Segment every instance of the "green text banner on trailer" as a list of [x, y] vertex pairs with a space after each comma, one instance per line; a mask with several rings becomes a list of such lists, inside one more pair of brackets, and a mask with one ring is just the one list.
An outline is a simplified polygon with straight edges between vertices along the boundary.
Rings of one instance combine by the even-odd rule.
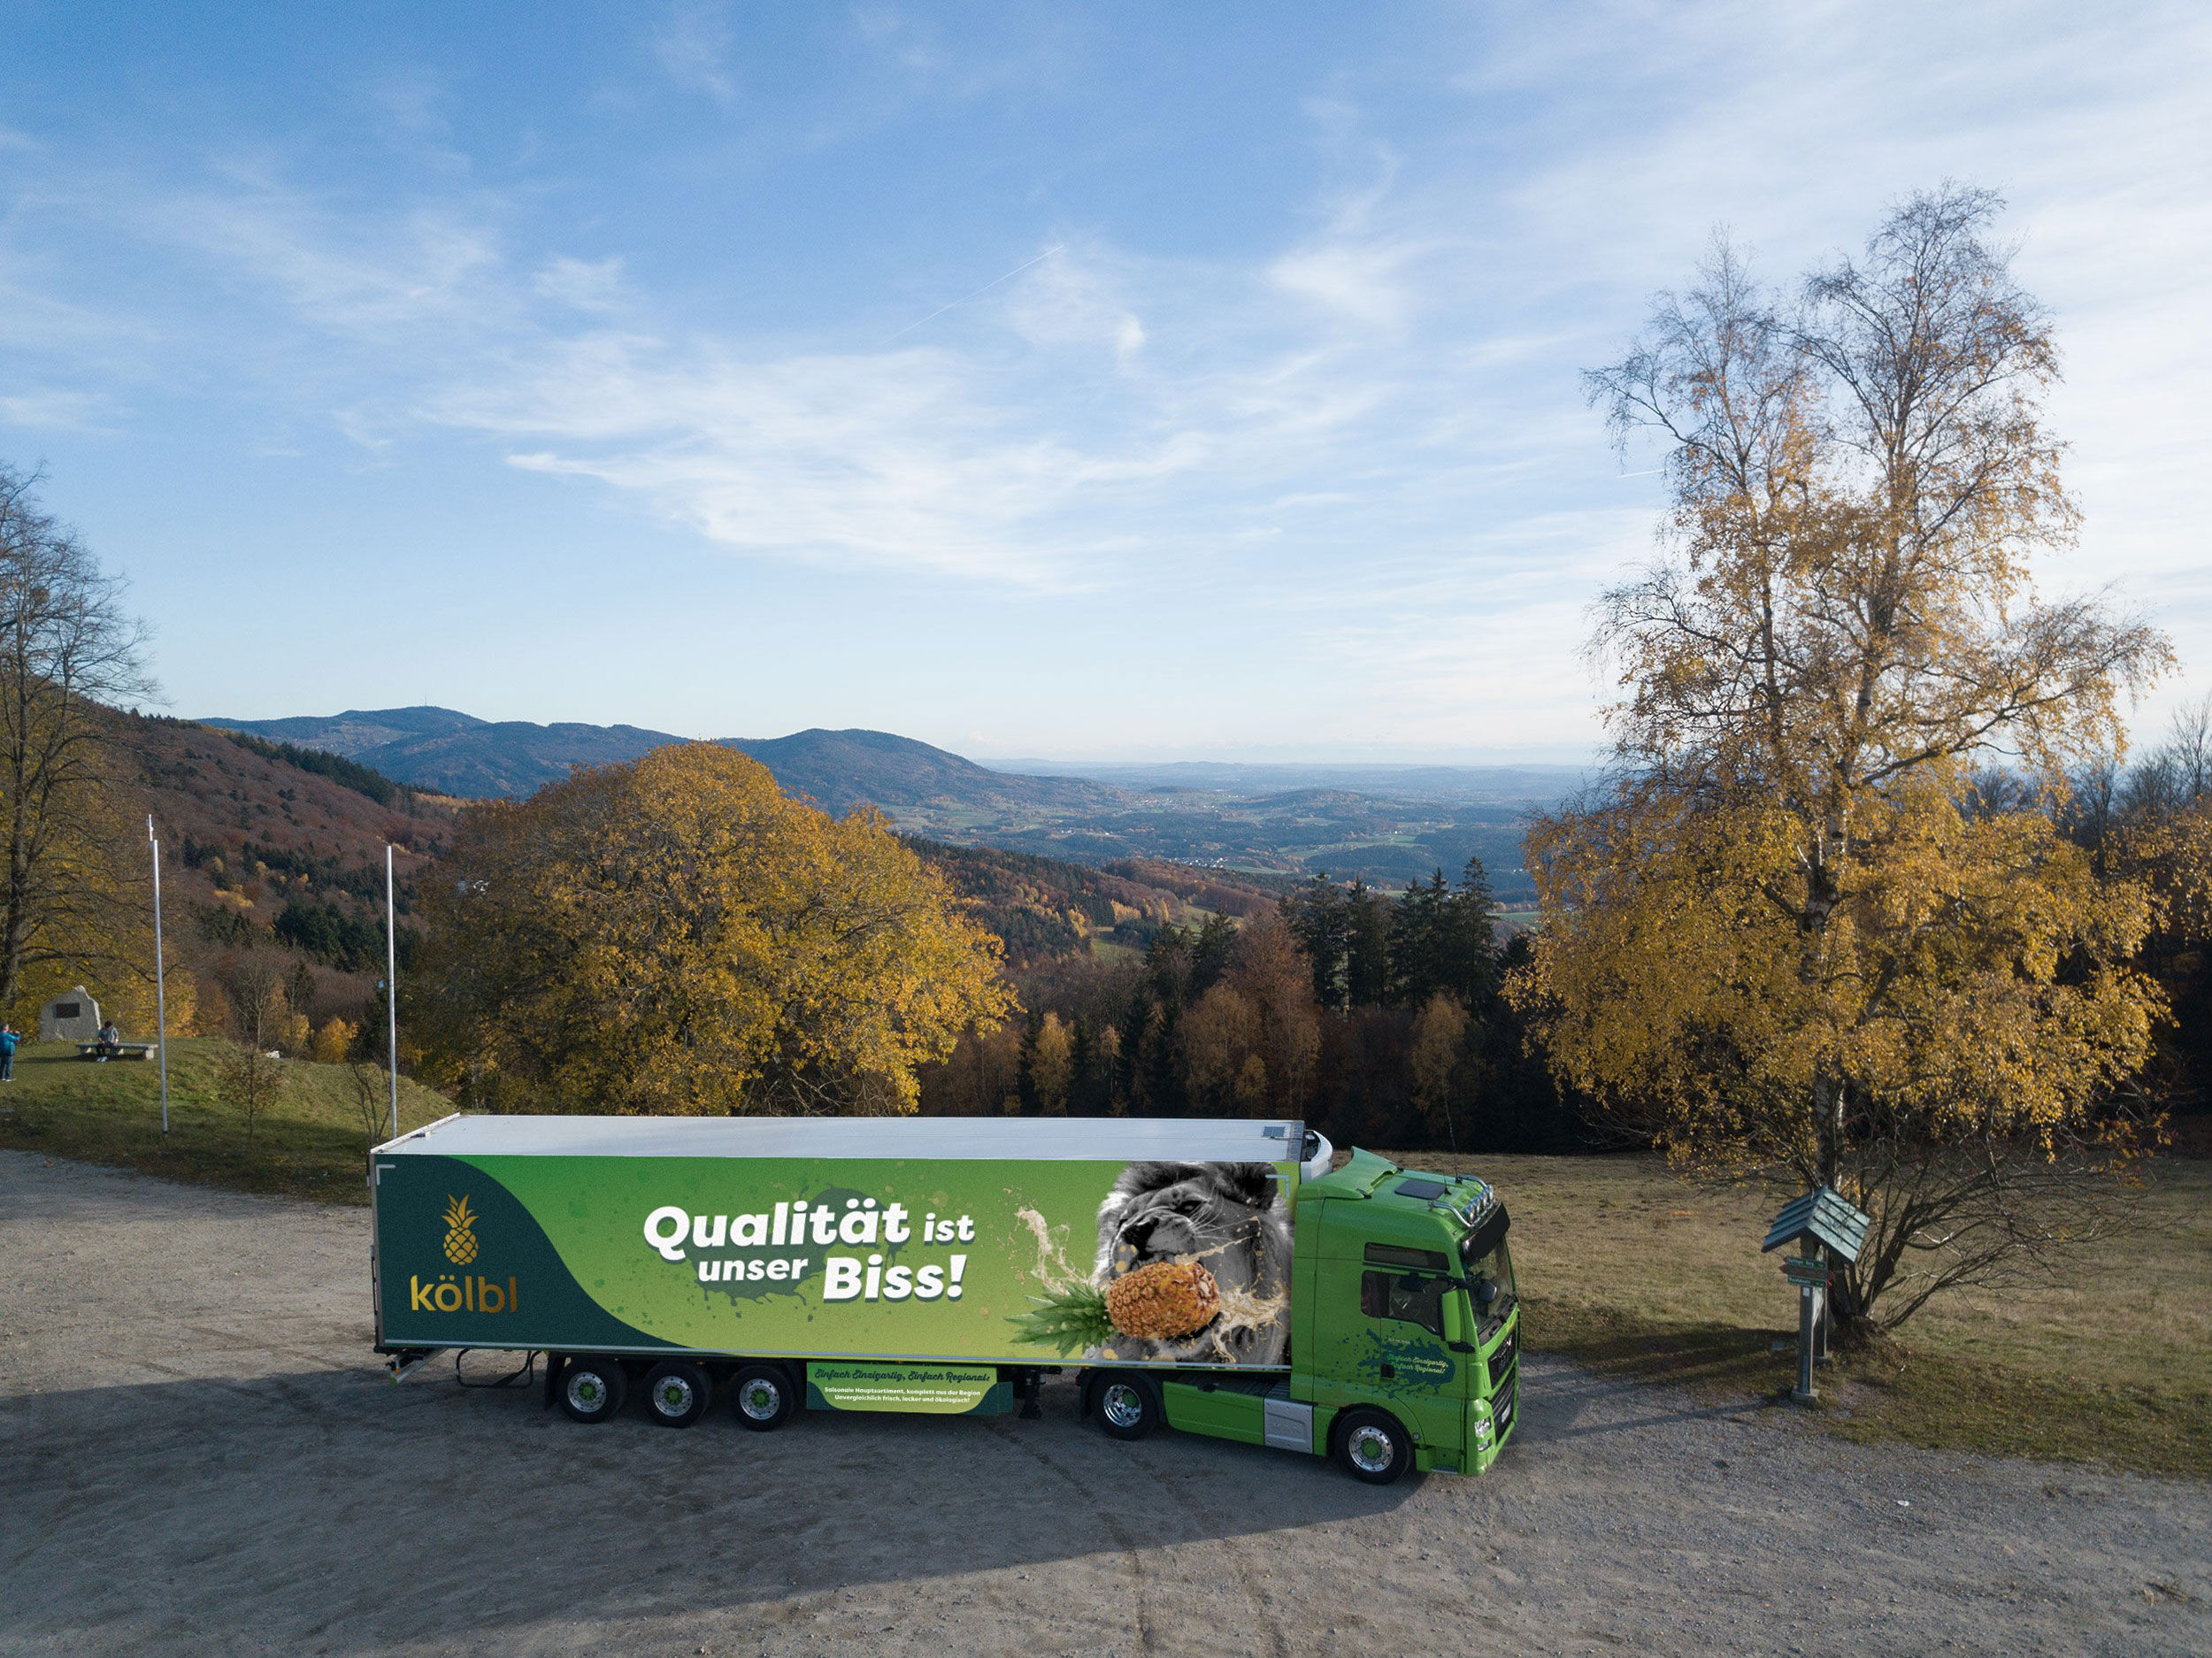
[[[537, 1155], [437, 1155], [435, 1135], [416, 1155], [378, 1157], [376, 1202], [382, 1342], [388, 1346], [499, 1346], [1054, 1363], [1076, 1355], [1127, 1362], [1274, 1366], [1286, 1361], [1291, 1205], [1298, 1163], [1077, 1158]], [[1093, 1322], [1062, 1317], [1042, 1336], [1035, 1316], [1074, 1307]]]

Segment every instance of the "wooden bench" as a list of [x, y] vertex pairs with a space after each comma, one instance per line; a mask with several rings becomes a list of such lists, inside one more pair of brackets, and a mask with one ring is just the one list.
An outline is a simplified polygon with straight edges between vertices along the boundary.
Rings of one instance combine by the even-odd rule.
[[117, 1058], [143, 1061], [150, 1060], [156, 1053], [156, 1044], [127, 1042], [107, 1043], [95, 1041], [77, 1043], [80, 1059], [94, 1061], [108, 1058]]

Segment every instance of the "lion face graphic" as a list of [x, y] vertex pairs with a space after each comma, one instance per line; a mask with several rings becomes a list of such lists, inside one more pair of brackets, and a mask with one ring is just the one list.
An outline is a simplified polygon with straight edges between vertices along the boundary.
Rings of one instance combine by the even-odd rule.
[[1153, 1262], [1196, 1261], [1212, 1273], [1220, 1291], [1223, 1310], [1209, 1325], [1187, 1336], [1158, 1341], [1117, 1337], [1110, 1355], [1125, 1360], [1269, 1365], [1283, 1363], [1288, 1345], [1287, 1296], [1292, 1245], [1291, 1222], [1277, 1173], [1269, 1164], [1148, 1162], [1128, 1166], [1098, 1212], [1099, 1247], [1094, 1281], [1102, 1286]]

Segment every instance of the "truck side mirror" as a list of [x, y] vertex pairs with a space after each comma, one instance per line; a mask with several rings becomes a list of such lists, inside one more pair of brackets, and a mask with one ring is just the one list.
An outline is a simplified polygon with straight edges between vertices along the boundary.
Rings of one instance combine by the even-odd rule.
[[1440, 1329], [1438, 1332], [1452, 1350], [1471, 1350], [1463, 1339], [1466, 1336], [1464, 1302], [1456, 1293], [1446, 1293], [1440, 1295], [1438, 1302]]
[[1474, 1288], [1474, 1298], [1486, 1309], [1496, 1300], [1499, 1293], [1496, 1281], [1486, 1278], [1477, 1280]]

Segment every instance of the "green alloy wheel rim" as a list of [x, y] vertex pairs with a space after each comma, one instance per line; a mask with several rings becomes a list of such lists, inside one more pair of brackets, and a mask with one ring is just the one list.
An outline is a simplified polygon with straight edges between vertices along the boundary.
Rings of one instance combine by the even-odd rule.
[[1386, 1471], [1396, 1456], [1395, 1446], [1387, 1432], [1373, 1424], [1363, 1424], [1354, 1428], [1348, 1440], [1348, 1454], [1356, 1467], [1366, 1473], [1376, 1474]]
[[781, 1392], [773, 1383], [763, 1378], [756, 1378], [748, 1382], [741, 1391], [740, 1407], [748, 1416], [757, 1421], [772, 1420], [781, 1408]]

